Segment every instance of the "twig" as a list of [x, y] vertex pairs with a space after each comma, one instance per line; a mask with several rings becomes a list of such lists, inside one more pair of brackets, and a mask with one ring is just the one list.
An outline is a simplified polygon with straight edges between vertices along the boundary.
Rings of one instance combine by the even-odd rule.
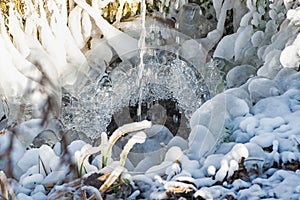
[[7, 178], [3, 171], [0, 171], [0, 184], [2, 196], [6, 199], [16, 200], [16, 198], [12, 188], [8, 182]]

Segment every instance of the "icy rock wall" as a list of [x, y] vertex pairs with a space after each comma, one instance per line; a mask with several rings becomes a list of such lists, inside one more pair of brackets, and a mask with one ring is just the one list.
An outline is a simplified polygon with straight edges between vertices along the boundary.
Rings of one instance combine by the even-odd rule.
[[[243, 16], [238, 14], [235, 16], [241, 16], [240, 22], [236, 31], [232, 34], [224, 36], [217, 45], [213, 55], [214, 59], [220, 59], [232, 64], [226, 76], [227, 87], [232, 88], [216, 96], [207, 102], [194, 113], [190, 121], [190, 125], [192, 129], [189, 139], [191, 157], [198, 158], [210, 151], [218, 136], [223, 135], [233, 127], [232, 119], [240, 117], [247, 116], [251, 111], [252, 106], [261, 100], [267, 97], [283, 94], [288, 88], [297, 87], [293, 82], [285, 84], [288, 74], [295, 73], [299, 66], [298, 62], [299, 58], [298, 51], [298, 34], [299, 28], [297, 25], [298, 10], [296, 1], [246, 1], [247, 12]], [[215, 9], [220, 11], [227, 5], [227, 10], [238, 7], [239, 1], [218, 1], [214, 3]], [[200, 149], [196, 147], [196, 143], [201, 143], [200, 138], [207, 138], [208, 144], [204, 145]], [[210, 32], [207, 37], [209, 39]]]

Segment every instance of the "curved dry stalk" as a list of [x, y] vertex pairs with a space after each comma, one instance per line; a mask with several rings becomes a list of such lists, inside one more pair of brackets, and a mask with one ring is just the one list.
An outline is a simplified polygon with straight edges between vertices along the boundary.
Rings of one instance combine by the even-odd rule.
[[139, 122], [135, 122], [128, 124], [126, 124], [120, 127], [115, 131], [113, 133], [109, 139], [109, 145], [104, 159], [105, 163], [111, 155], [111, 151], [113, 146], [119, 138], [120, 138], [126, 134], [132, 132], [134, 132], [149, 128], [153, 125], [152, 124], [151, 121], [144, 120], [144, 121]]
[[107, 190], [115, 181], [120, 175], [123, 171], [126, 159], [129, 152], [135, 144], [140, 143], [144, 143], [146, 139], [146, 134], [142, 131], [138, 131], [140, 132], [135, 133], [132, 138], [130, 138], [126, 145], [124, 147], [122, 152], [120, 156], [120, 166], [116, 167], [112, 172], [108, 178], [100, 188], [99, 190], [100, 192], [101, 193]]
[[123, 171], [124, 167], [122, 166], [117, 166], [111, 173], [110, 175], [101, 187], [100, 186], [99, 192], [102, 193], [108, 189], [118, 178]]
[[140, 144], [144, 143], [145, 141], [147, 136], [146, 136], [145, 132], [141, 131], [140, 131], [136, 133], [135, 133], [132, 138], [128, 141], [124, 147], [122, 153], [121, 151], [120, 160], [120, 166], [122, 166], [122, 168], [125, 164], [126, 159], [128, 155], [128, 154], [135, 144], [139, 143]]

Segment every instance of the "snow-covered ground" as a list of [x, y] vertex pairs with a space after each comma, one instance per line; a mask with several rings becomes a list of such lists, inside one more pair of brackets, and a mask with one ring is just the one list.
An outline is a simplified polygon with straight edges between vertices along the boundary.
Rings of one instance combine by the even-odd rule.
[[[30, 1], [26, 1], [23, 21], [10, 3], [10, 9], [0, 15], [0, 77], [2, 101], [0, 105], [0, 153], [0, 165], [1, 195], [8, 199], [165, 199], [300, 199], [300, 79], [299, 66], [300, 62], [299, 25], [299, 2], [283, 0], [273, 1], [250, 0], [244, 1], [213, 1], [210, 7], [201, 1], [202, 14], [196, 21], [192, 30], [202, 32], [195, 38], [183, 37], [175, 39], [179, 48], [174, 50], [168, 42], [171, 37], [162, 27], [170, 23], [162, 20], [158, 28], [161, 38], [151, 38], [157, 47], [178, 53], [195, 66], [204, 78], [213, 97], [201, 105], [192, 115], [189, 120], [190, 133], [187, 139], [172, 135], [169, 131], [148, 121], [127, 124], [119, 128], [109, 137], [104, 133], [99, 133], [101, 139], [95, 145], [87, 133], [61, 132], [67, 124], [62, 124], [58, 119], [66, 120], [61, 115], [62, 97], [66, 92], [76, 99], [88, 80], [92, 81], [103, 74], [109, 62], [117, 56], [125, 62], [140, 45], [135, 37], [138, 19], [133, 19], [129, 22], [120, 22], [120, 9], [113, 27], [100, 14], [108, 2], [92, 1], [92, 6], [80, 0], [66, 2], [51, 0], [46, 3], [40, 0], [34, 4]], [[180, 7], [187, 2], [181, 1], [172, 2], [166, 1], [161, 8], [169, 8], [168, 18], [174, 17], [179, 23], [186, 23], [181, 14], [176, 15]], [[116, 154], [115, 143], [127, 133], [130, 137], [124, 148], [118, 151], [119, 159], [115, 159], [112, 155]], [[130, 151], [136, 145], [149, 152], [138, 153]], [[189, 35], [183, 24], [179, 24], [179, 30], [184, 34]], [[32, 112], [26, 113], [28, 102]], [[195, 16], [187, 7], [186, 12]], [[122, 27], [123, 32], [114, 27]]]

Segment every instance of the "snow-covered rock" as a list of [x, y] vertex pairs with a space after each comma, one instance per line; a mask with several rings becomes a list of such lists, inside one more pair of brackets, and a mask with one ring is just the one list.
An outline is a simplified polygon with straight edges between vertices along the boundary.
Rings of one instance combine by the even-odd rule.
[[237, 66], [232, 69], [227, 73], [226, 77], [227, 87], [231, 88], [234, 87], [238, 87], [245, 83], [249, 78], [255, 75], [256, 71], [256, 70], [253, 66], [249, 65], [240, 65], [242, 66]]

